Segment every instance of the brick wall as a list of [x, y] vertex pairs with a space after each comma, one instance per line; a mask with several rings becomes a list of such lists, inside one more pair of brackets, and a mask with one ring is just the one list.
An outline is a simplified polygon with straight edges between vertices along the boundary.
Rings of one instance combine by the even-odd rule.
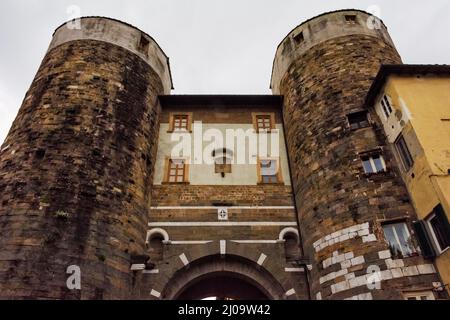
[[[160, 79], [142, 59], [122, 48], [100, 41], [84, 40], [65, 43], [47, 53], [4, 144], [10, 147], [0, 154], [0, 298], [75, 298], [92, 299], [129, 297], [131, 286], [129, 270], [130, 254], [143, 252], [155, 153], [160, 109], [156, 98], [163, 91]], [[81, 266], [82, 290], [69, 291], [66, 287], [66, 268], [72, 264]]]
[[[383, 40], [368, 35], [350, 35], [332, 39], [315, 46], [297, 58], [281, 80], [280, 89], [284, 97], [284, 113], [288, 150], [290, 156], [295, 196], [305, 249], [315, 263], [312, 273], [312, 290], [317, 299], [343, 299], [368, 293], [366, 274], [369, 266], [377, 265], [383, 270], [391, 269], [378, 254], [387, 249], [380, 223], [383, 219], [406, 218], [409, 223], [415, 215], [406, 190], [396, 169], [395, 161], [389, 151], [383, 148], [388, 171], [371, 177], [365, 175], [358, 153], [386, 146], [377, 122], [370, 128], [353, 131], [348, 128], [346, 114], [361, 110], [366, 93], [381, 63], [402, 63], [394, 47]], [[432, 280], [437, 281], [437, 275], [411, 274], [404, 269], [398, 278], [382, 278], [382, 290], [371, 290], [371, 298], [401, 298], [401, 289], [432, 288]], [[426, 264], [420, 256], [405, 259], [403, 267]], [[336, 256], [345, 257], [346, 253], [348, 257], [336, 264]], [[334, 259], [334, 265], [323, 264], [328, 259]], [[365, 229], [349, 230], [365, 224]], [[351, 279], [360, 277], [362, 285]]]

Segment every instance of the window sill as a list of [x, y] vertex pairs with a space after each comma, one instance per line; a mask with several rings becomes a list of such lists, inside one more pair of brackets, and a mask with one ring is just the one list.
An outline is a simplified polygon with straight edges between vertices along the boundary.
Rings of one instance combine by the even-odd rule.
[[173, 130], [168, 130], [167, 133], [192, 133], [192, 130], [179, 131]]
[[259, 182], [258, 181], [257, 185], [266, 185], [279, 186], [283, 186], [285, 185], [284, 182], [269, 183]]
[[349, 131], [359, 131], [357, 130], [372, 128], [372, 125], [368, 125], [366, 126], [355, 128], [353, 128], [349, 127]]
[[188, 185], [191, 183], [189, 182], [162, 182], [162, 185]]
[[450, 251], [450, 246], [448, 246], [448, 247], [441, 251], [442, 252], [436, 253], [436, 257], [439, 257], [448, 251]]
[[378, 177], [386, 176], [389, 172], [389, 170], [384, 170], [386, 171], [382, 171], [374, 173], [364, 173], [364, 175], [366, 178], [370, 178], [380, 176]]

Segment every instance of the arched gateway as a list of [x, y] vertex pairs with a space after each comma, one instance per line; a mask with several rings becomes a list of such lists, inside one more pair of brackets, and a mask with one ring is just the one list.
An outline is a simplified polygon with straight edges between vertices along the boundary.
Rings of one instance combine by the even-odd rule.
[[174, 276], [169, 280], [162, 294], [162, 299], [181, 299], [185, 300], [200, 299], [211, 297], [215, 297], [218, 299], [251, 300], [283, 299], [285, 292], [278, 280], [265, 269], [254, 262], [239, 256], [228, 255], [224, 256], [216, 255], [212, 255], [194, 261], [189, 268], [183, 268], [175, 272]]

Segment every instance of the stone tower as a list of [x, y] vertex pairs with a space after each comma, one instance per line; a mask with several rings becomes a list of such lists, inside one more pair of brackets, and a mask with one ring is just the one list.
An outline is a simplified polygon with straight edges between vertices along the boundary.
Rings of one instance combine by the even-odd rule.
[[[75, 22], [66, 23], [56, 30], [49, 49], [25, 98], [15, 121], [1, 149], [0, 188], [0, 298], [59, 298], [106, 299], [131, 297], [132, 282], [129, 270], [131, 256], [144, 252], [147, 217], [156, 149], [156, 136], [158, 132], [160, 108], [157, 95], [169, 93], [172, 86], [168, 58], [151, 37], [132, 26], [112, 19], [96, 17], [81, 18], [80, 29]], [[82, 290], [69, 291], [66, 285], [67, 269], [71, 265], [80, 266]]]
[[[305, 253], [310, 258], [313, 265], [310, 275], [311, 292], [315, 299], [402, 299], [402, 289], [433, 288], [432, 282], [438, 280], [431, 262], [426, 262], [418, 252], [411, 226], [415, 214], [391, 151], [386, 144], [378, 118], [364, 109], [364, 99], [381, 64], [400, 64], [401, 60], [383, 22], [367, 13], [357, 10], [342, 10], [321, 15], [304, 22], [289, 33], [278, 47], [274, 61], [271, 85], [273, 93], [284, 96], [283, 112], [295, 199], [298, 210], [298, 217]], [[392, 256], [384, 235], [384, 227], [395, 222], [405, 222], [407, 227], [404, 232], [411, 234], [413, 253], [403, 258]], [[377, 284], [381, 290], [369, 290], [367, 283]], [[379, 283], [369, 275], [378, 270]]]

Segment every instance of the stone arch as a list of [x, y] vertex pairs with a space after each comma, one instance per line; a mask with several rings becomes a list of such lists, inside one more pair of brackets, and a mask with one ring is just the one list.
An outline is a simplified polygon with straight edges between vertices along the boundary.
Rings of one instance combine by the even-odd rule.
[[279, 239], [280, 241], [284, 241], [285, 253], [285, 257], [287, 261], [293, 261], [299, 258], [301, 254], [299, 234], [298, 230], [295, 228], [289, 227], [284, 229], [280, 232]]
[[[246, 287], [251, 287], [262, 294], [261, 299], [279, 300], [285, 298], [285, 291], [280, 283], [276, 280], [274, 276], [264, 268], [256, 264], [255, 262], [241, 256], [233, 255], [228, 255], [223, 256], [215, 254], [200, 258], [191, 262], [188, 267], [182, 268], [176, 271], [166, 285], [160, 298], [168, 300], [175, 300], [181, 297], [186, 298], [186, 291], [203, 281], [208, 280], [214, 281], [220, 278], [226, 278], [232, 281], [236, 280], [241, 281], [240, 284]], [[209, 291], [209, 294], [213, 294], [214, 288]], [[247, 299], [250, 297], [245, 297], [242, 299]]]
[[148, 245], [152, 237], [156, 235], [161, 235], [163, 238], [165, 243], [168, 243], [170, 240], [169, 235], [166, 230], [165, 230], [161, 228], [153, 228], [147, 232], [146, 240], [146, 244]]
[[296, 238], [299, 244], [299, 233], [297, 229], [292, 227], [288, 227], [283, 229], [282, 229], [279, 235], [279, 240], [281, 241], [285, 240], [285, 236], [289, 234], [295, 234]]
[[159, 228], [155, 228], [148, 231], [146, 241], [147, 248], [147, 252], [150, 257], [151, 261], [159, 261], [163, 259], [164, 255], [164, 244], [170, 242], [168, 233], [163, 229]]

